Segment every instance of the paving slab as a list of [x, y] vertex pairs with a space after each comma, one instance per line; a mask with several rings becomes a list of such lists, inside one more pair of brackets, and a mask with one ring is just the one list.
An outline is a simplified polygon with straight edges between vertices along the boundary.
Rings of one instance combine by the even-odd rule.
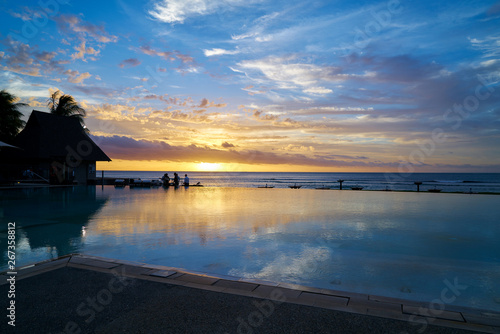
[[251, 292], [257, 297], [272, 299], [277, 299], [290, 301], [291, 300], [297, 300], [301, 293], [301, 291], [274, 286], [261, 285]]
[[133, 266], [125, 264], [112, 268], [122, 276], [140, 277], [144, 275], [147, 275], [156, 271], [155, 269], [152, 269], [140, 266]]
[[105, 269], [109, 269], [114, 268], [119, 266], [120, 264], [108, 261], [99, 260], [95, 259], [80, 257], [78, 257], [72, 256], [69, 262], [73, 264], [79, 264], [88, 266], [92, 267], [96, 267]]
[[463, 322], [465, 321], [461, 313], [438, 309], [433, 309], [403, 305], [403, 313], [420, 315], [434, 318], [450, 320], [458, 321]]
[[307, 292], [303, 292], [299, 295], [298, 300], [300, 302], [310, 303], [314, 306], [326, 307], [326, 308], [334, 306], [347, 306], [348, 302], [349, 302], [349, 298], [334, 296], [315, 293]]
[[382, 310], [386, 312], [390, 312], [392, 314], [402, 314], [402, 304], [396, 303], [392, 303], [376, 301], [361, 297], [356, 296], [351, 298], [350, 296], [348, 306], [357, 309], [362, 310], [364, 309], [367, 313], [371, 312], [368, 310]]
[[211, 285], [218, 281], [219, 280], [218, 278], [202, 276], [189, 274], [184, 274], [180, 276], [173, 279], [175, 279], [176, 280], [199, 284], [202, 285]]
[[176, 271], [164, 270], [157, 270], [159, 271], [155, 271], [148, 274], [151, 276], [166, 277], [167, 277], [171, 276], [177, 273]]
[[463, 314], [463, 315], [466, 321], [470, 323], [475, 323], [487, 325], [491, 326], [495, 326], [500, 328], [500, 315], [496, 316], [483, 316], [466, 313]]
[[238, 290], [247, 291], [251, 291], [255, 290], [258, 286], [258, 284], [242, 282], [238, 281], [234, 281], [222, 279], [221, 279], [214, 283], [214, 286], [222, 287], [227, 288]]

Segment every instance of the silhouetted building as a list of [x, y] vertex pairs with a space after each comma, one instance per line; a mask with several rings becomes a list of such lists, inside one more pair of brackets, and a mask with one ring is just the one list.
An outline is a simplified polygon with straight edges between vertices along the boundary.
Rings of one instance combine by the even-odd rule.
[[3, 156], [4, 164], [8, 163], [11, 170], [15, 165], [19, 169], [25, 170], [29, 169], [33, 172], [48, 180], [53, 184], [70, 184], [74, 183], [83, 184], [95, 183], [96, 177], [96, 161], [112, 161], [94, 142], [88, 135], [76, 117], [68, 116], [60, 116], [49, 113], [33, 110], [25, 127], [16, 137], [13, 144], [22, 150], [10, 150], [7, 156]]

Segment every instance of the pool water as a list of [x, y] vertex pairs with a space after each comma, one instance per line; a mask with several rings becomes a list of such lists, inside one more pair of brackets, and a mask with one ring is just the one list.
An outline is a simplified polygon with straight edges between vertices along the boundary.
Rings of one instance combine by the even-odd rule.
[[500, 196], [482, 195], [382, 192], [360, 192], [348, 190], [225, 188], [135, 188], [81, 187], [0, 191], [1, 248], [3, 256], [2, 271], [7, 268], [7, 222], [16, 222], [17, 264], [22, 265], [71, 253], [79, 253], [170, 266], [189, 270], [282, 282], [346, 291], [423, 301], [439, 299], [443, 290], [451, 284], [458, 284], [461, 288], [452, 304], [500, 311], [500, 223]]

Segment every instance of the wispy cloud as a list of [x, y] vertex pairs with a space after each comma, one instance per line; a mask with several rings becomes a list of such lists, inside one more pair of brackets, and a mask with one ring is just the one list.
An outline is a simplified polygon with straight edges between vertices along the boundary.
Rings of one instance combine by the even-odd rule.
[[248, 4], [257, 1], [229, 0], [161, 0], [153, 4], [153, 8], [148, 12], [153, 18], [166, 23], [183, 23], [188, 18], [200, 16], [214, 13], [220, 10], [225, 10], [232, 7], [248, 6]]
[[242, 51], [238, 50], [227, 50], [218, 48], [214, 48], [210, 50], [204, 49], [203, 51], [205, 55], [205, 56], [209, 57], [213, 56], [228, 55], [235, 55], [240, 53]]
[[333, 92], [332, 90], [324, 87], [311, 87], [304, 90], [302, 91], [305, 93], [316, 95], [322, 95], [329, 94]]
[[279, 89], [292, 89], [303, 88], [305, 93], [318, 94], [327, 94], [333, 91], [329, 88], [318, 86], [319, 83], [337, 83], [354, 78], [370, 77], [375, 75], [374, 71], [360, 74], [352, 73], [353, 74], [343, 73], [343, 68], [328, 65], [324, 66], [311, 63], [306, 63], [302, 62], [295, 56], [278, 57], [272, 56], [266, 58], [255, 60], [243, 60], [237, 64], [241, 72], [246, 73], [248, 78], [258, 83], [267, 83], [275, 85]]
[[186, 54], [183, 54], [176, 50], [172, 51], [160, 51], [153, 48], [148, 45], [142, 45], [138, 50], [143, 53], [152, 56], [157, 56], [162, 58], [167, 61], [172, 62], [176, 60], [180, 60], [181, 64], [175, 69], [178, 72], [183, 74], [188, 73], [199, 73], [201, 67], [195, 62], [194, 58]]
[[483, 52], [483, 57], [485, 58], [500, 57], [500, 35], [491, 35], [485, 37], [481, 39], [475, 38], [468, 38], [473, 47]]
[[67, 15], [63, 14], [54, 18], [60, 30], [67, 33], [71, 32], [83, 35], [83, 36], [87, 35], [99, 42], [104, 43], [116, 42], [119, 38], [106, 32], [103, 25], [97, 25], [87, 22], [83, 21], [79, 16], [73, 15]]

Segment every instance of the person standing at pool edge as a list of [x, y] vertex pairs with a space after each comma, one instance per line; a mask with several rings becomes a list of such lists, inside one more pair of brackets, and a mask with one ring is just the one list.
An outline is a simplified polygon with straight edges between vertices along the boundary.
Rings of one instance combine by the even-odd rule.
[[189, 186], [189, 179], [186, 173], [185, 175], [184, 182], [184, 186]]

